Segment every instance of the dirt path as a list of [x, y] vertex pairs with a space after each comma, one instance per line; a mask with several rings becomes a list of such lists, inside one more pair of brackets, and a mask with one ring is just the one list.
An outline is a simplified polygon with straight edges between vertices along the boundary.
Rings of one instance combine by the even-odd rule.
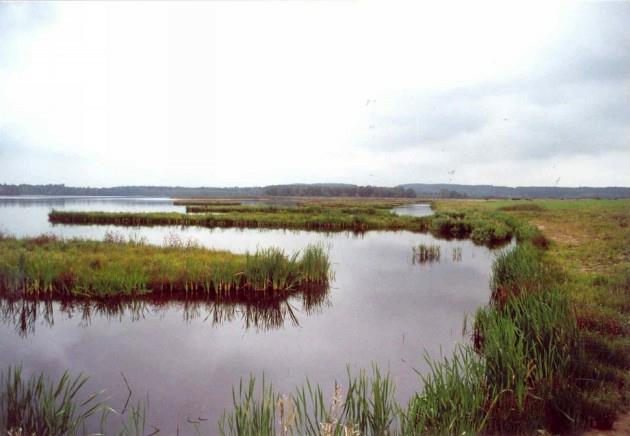
[[629, 411], [619, 417], [615, 422], [612, 429], [604, 431], [602, 430], [596, 430], [594, 429], [584, 433], [584, 436], [613, 436], [630, 435], [630, 411]]

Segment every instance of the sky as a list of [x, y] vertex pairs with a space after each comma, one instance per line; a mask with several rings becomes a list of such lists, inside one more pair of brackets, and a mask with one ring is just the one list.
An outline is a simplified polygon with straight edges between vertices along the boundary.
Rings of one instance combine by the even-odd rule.
[[0, 2], [0, 183], [63, 183], [73, 186], [160, 185], [205, 186], [258, 186], [267, 184], [337, 182], [391, 186], [404, 183], [449, 183], [519, 186], [630, 186], [630, 2], [409, 2], [332, 1], [234, 2]]

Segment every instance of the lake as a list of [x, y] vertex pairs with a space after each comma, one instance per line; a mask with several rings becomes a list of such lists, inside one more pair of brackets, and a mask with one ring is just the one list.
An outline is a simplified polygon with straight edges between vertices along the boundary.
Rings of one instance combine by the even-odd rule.
[[[275, 245], [291, 253], [310, 243], [322, 242], [329, 247], [335, 275], [329, 290], [313, 300], [299, 294], [269, 307], [177, 302], [127, 304], [112, 308], [54, 302], [49, 304], [0, 301], [0, 368], [21, 362], [26, 373], [43, 370], [52, 377], [60, 376], [64, 370], [89, 375], [88, 391], [106, 389], [113, 407], [121, 410], [129, 394], [122, 373], [138, 399], [150, 397], [148, 423], [166, 434], [194, 432], [187, 420], [204, 419], [200, 429], [212, 434], [224, 409], [232, 406], [231, 387], [251, 374], [270, 380], [279, 392], [290, 392], [307, 377], [332, 392], [335, 379], [345, 386], [347, 365], [355, 372], [376, 363], [383, 370], [389, 370], [397, 384], [397, 396], [404, 401], [422, 387], [414, 368], [421, 372], [428, 370], [423, 358], [425, 350], [431, 358], [451, 353], [456, 343], [467, 340], [461, 333], [465, 317], [489, 301], [488, 281], [494, 251], [467, 241], [447, 241], [407, 231], [372, 231], [362, 234], [278, 230], [159, 227], [70, 226], [49, 224], [46, 216], [51, 209], [126, 211], [184, 211], [184, 206], [173, 206], [170, 199], [45, 197], [0, 198], [0, 230], [20, 237], [51, 233], [69, 237], [102, 239], [107, 231], [144, 237], [151, 243], [160, 244], [173, 233], [184, 239], [191, 238], [208, 247], [241, 253]], [[414, 263], [412, 248], [421, 243], [439, 245], [442, 254], [439, 262]], [[417, 213], [427, 212], [427, 206], [406, 207]]]

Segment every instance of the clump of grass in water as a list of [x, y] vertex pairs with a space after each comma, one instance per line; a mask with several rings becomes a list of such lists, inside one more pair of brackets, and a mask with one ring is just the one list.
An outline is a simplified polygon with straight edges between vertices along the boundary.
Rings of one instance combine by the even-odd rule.
[[458, 262], [462, 260], [462, 248], [460, 247], [454, 247], [452, 250], [452, 261], [454, 262]]
[[7, 371], [0, 376], [0, 428], [16, 434], [35, 435], [60, 435], [85, 433], [85, 425], [88, 418], [101, 411], [104, 405], [99, 398], [101, 393], [94, 394], [79, 403], [78, 395], [88, 380], [82, 374], [73, 379], [66, 371], [56, 383], [47, 378], [42, 374], [25, 379], [22, 374], [21, 366], [9, 367]]
[[440, 246], [435, 244], [429, 245], [424, 244], [420, 243], [418, 247], [412, 247], [413, 253], [413, 263], [426, 263], [439, 262], [441, 254], [441, 250]]
[[362, 370], [358, 376], [352, 376], [348, 370], [348, 386], [344, 393], [340, 385], [335, 384], [334, 394], [330, 403], [324, 398], [323, 389], [318, 385], [312, 385], [308, 380], [291, 395], [280, 395], [264, 380], [257, 391], [256, 378], [251, 376], [246, 384], [241, 380], [238, 390], [233, 389], [233, 410], [225, 413], [219, 422], [219, 431], [221, 435], [259, 435], [263, 436], [290, 435], [318, 436], [323, 435], [385, 435], [395, 426], [398, 419], [399, 407], [394, 398], [395, 388], [389, 374], [382, 375], [375, 365], [370, 378]]
[[[0, 434], [11, 436], [34, 435], [41, 436], [110, 434], [104, 429], [119, 428], [113, 433], [122, 436], [145, 436], [147, 408], [144, 402], [140, 401], [118, 412], [108, 406], [103, 396], [103, 391], [87, 395], [84, 388], [88, 378], [80, 374], [73, 378], [67, 370], [56, 382], [41, 373], [25, 378], [19, 365], [8, 369], [0, 374]], [[91, 432], [88, 427], [100, 427], [100, 433]], [[111, 422], [114, 415], [122, 418], [120, 422]], [[133, 394], [130, 389], [128, 403]], [[154, 429], [153, 434], [159, 433], [159, 429]]]

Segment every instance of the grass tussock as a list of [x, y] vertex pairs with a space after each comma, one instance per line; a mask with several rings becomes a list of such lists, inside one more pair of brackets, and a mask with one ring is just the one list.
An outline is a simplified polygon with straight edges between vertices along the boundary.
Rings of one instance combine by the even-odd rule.
[[435, 235], [439, 237], [462, 239], [469, 238], [473, 240], [476, 244], [494, 246], [503, 244], [511, 240], [514, 235], [515, 231], [514, 223], [510, 223], [506, 218], [500, 215], [488, 216], [482, 216], [478, 214], [468, 215], [466, 213], [452, 212], [437, 212], [431, 219], [430, 231]]
[[53, 435], [80, 434], [85, 433], [85, 425], [89, 417], [101, 411], [103, 404], [99, 398], [100, 392], [82, 399], [79, 395], [88, 379], [82, 375], [72, 378], [66, 371], [59, 380], [53, 383], [43, 373], [26, 379], [23, 375], [21, 366], [7, 368], [0, 377], [0, 428], [10, 434], [39, 435]]
[[312, 245], [291, 256], [276, 248], [259, 249], [255, 252], [242, 255], [204, 249], [192, 241], [183, 241], [176, 237], [167, 238], [163, 247], [149, 245], [139, 238], [123, 242], [114, 236], [109, 236], [102, 242], [76, 239], [66, 240], [46, 235], [35, 238], [5, 238], [0, 241], [0, 290], [5, 293], [39, 297], [54, 296], [72, 296], [96, 298], [107, 298], [118, 295], [137, 296], [152, 293], [168, 296], [233, 296], [254, 292], [284, 292], [297, 290], [301, 288], [326, 286], [332, 274], [327, 249], [322, 245]]
[[412, 247], [413, 255], [412, 259], [413, 263], [426, 263], [439, 262], [441, 254], [441, 249], [439, 245], [433, 244], [420, 244], [416, 247]]
[[[142, 436], [147, 434], [146, 423], [147, 408], [143, 400], [129, 405], [132, 395], [130, 390], [128, 402], [120, 413], [108, 405], [103, 391], [88, 394], [85, 388], [88, 378], [82, 375], [72, 376], [69, 372], [65, 372], [55, 381], [42, 373], [25, 376], [19, 365], [0, 372], [0, 432], [9, 436], [28, 436], [32, 435], [43, 436], [81, 436], [105, 434], [115, 434], [119, 436]], [[154, 428], [151, 434], [157, 434], [160, 430]]]
[[395, 400], [395, 388], [391, 375], [382, 373], [375, 365], [369, 377], [364, 370], [355, 376], [348, 372], [346, 389], [336, 383], [330, 400], [326, 397], [321, 386], [311, 384], [308, 380], [289, 395], [281, 395], [263, 378], [261, 385], [257, 385], [256, 378], [251, 375], [247, 382], [241, 381], [237, 389], [233, 389], [233, 409], [225, 413], [219, 423], [219, 431], [221, 435], [301, 435], [308, 436], [331, 435], [387, 435], [393, 427], [398, 425], [401, 410]]

